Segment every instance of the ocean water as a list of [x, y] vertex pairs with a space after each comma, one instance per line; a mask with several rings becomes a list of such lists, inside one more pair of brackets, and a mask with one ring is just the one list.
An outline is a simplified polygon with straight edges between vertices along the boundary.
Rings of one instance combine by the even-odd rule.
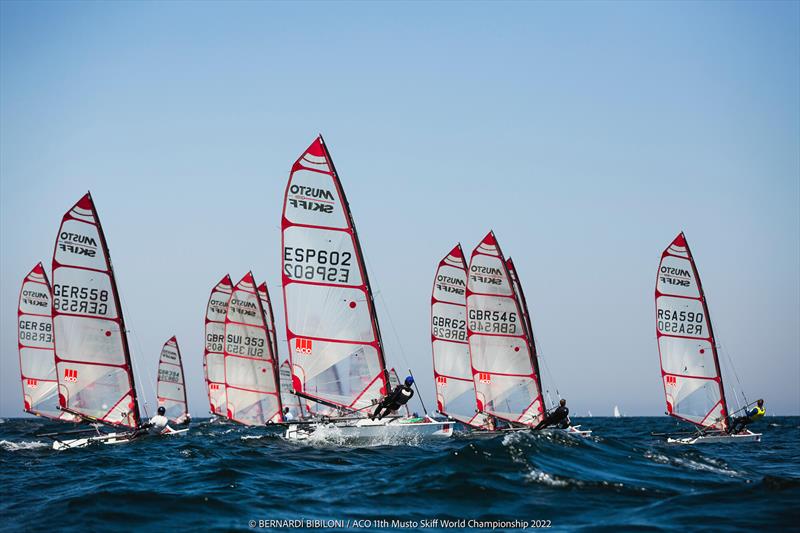
[[460, 436], [445, 441], [386, 443], [370, 446], [348, 446], [326, 438], [310, 444], [288, 442], [264, 429], [196, 421], [186, 435], [145, 439], [118, 446], [102, 445], [56, 453], [37, 433], [62, 428], [61, 424], [34, 419], [8, 419], [0, 423], [0, 528], [4, 531], [96, 531], [281, 530], [306, 529], [317, 520], [328, 530], [443, 530], [443, 520], [457, 521], [451, 529], [513, 530], [517, 526], [548, 526], [553, 530], [605, 529], [612, 530], [733, 530], [798, 529], [800, 525], [800, 417], [767, 417], [754, 427], [764, 433], [763, 442], [670, 447], [649, 432], [677, 430], [676, 423], [666, 417], [594, 418], [575, 420], [594, 430], [593, 438], [523, 433], [485, 438]]

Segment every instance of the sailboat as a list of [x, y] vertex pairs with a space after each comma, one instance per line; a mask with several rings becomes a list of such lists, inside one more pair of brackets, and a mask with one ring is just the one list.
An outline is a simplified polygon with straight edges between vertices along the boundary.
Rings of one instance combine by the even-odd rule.
[[716, 344], [705, 296], [695, 262], [684, 234], [680, 233], [662, 253], [657, 275], [655, 292], [656, 328], [667, 414], [696, 426], [698, 431], [688, 436], [668, 436], [668, 443], [681, 444], [711, 443], [733, 441], [760, 441], [761, 435], [748, 430], [735, 434], [728, 434], [729, 415]]
[[294, 163], [286, 189], [282, 221], [282, 277], [286, 328], [295, 394], [341, 411], [345, 416], [323, 423], [289, 424], [285, 437], [296, 439], [307, 438], [321, 427], [332, 424], [343, 438], [380, 438], [400, 435], [448, 437], [452, 434], [452, 423], [435, 421], [426, 417], [425, 422], [417, 423], [402, 417], [387, 417], [381, 420], [370, 420], [366, 415], [387, 392], [389, 378], [372, 294], [355, 225], [338, 175], [323, 139], [320, 135]]
[[466, 326], [466, 299], [467, 267], [461, 245], [457, 244], [439, 263], [435, 275], [431, 300], [431, 336], [437, 407], [438, 412], [473, 429], [487, 429], [486, 416], [478, 410], [475, 387], [472, 372]]
[[179, 347], [176, 337], [172, 336], [163, 346], [159, 359], [156, 391], [158, 405], [165, 408], [165, 416], [172, 422], [176, 424], [187, 424], [189, 420], [188, 406], [182, 361]]
[[55, 363], [52, 309], [52, 291], [42, 263], [38, 263], [25, 277], [20, 290], [18, 313], [18, 341], [20, 370], [24, 407], [25, 412], [41, 417], [68, 422], [81, 421], [78, 416], [59, 410], [58, 388]]
[[252, 273], [248, 272], [233, 289], [227, 307], [224, 328], [224, 371], [227, 418], [244, 425], [253, 426], [262, 426], [267, 423], [282, 421], [282, 410], [277, 359], [274, 354], [265, 315]]
[[[513, 428], [532, 428], [544, 419], [545, 413], [538, 359], [528, 310], [513, 261], [506, 261], [494, 234], [491, 230], [472, 252], [466, 290], [467, 332], [478, 410], [506, 422]], [[564, 432], [584, 436], [591, 432], [570, 426]]]
[[613, 416], [616, 418], [621, 418], [622, 416], [621, 412], [618, 406], [619, 405], [615, 405], [613, 409]]
[[[54, 449], [81, 447], [97, 441], [108, 444], [127, 442], [136, 437], [141, 424], [128, 340], [117, 287], [105, 237], [91, 196], [88, 192], [63, 217], [55, 245], [52, 267], [53, 279], [53, 313], [55, 360], [60, 409], [97, 425], [96, 436], [66, 440], [52, 434]], [[115, 428], [116, 432], [104, 433], [99, 429], [103, 426]]]
[[209, 410], [214, 420], [226, 419], [227, 413], [224, 358], [225, 320], [229, 302], [233, 288], [230, 276], [226, 274], [211, 291], [208, 302], [205, 319], [205, 336], [203, 365], [209, 403]]

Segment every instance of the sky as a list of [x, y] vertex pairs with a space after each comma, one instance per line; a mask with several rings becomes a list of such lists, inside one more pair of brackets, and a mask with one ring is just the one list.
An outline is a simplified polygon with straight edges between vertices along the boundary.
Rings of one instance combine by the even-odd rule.
[[227, 272], [236, 281], [248, 270], [269, 283], [278, 322], [281, 359], [287, 356], [280, 286], [280, 215], [290, 167], [319, 132], [324, 135], [347, 194], [365, 254], [390, 366], [413, 369], [429, 411], [434, 404], [430, 335], [430, 294], [437, 262], [459, 241], [468, 254], [492, 228], [506, 256], [513, 256], [526, 294], [551, 396], [565, 396], [574, 414], [610, 415], [615, 404], [627, 415], [660, 415], [665, 410], [655, 332], [654, 284], [661, 252], [681, 230], [686, 232], [704, 285], [729, 391], [766, 399], [768, 412], [783, 416], [800, 412], [800, 2], [491, 2], [222, 2], [22, 2], [0, 1], [0, 417], [22, 416], [16, 336], [16, 310], [21, 280], [39, 260], [49, 267], [61, 216], [90, 189], [108, 239], [134, 355], [140, 399], [152, 415], [157, 361], [162, 344], [176, 334], [183, 353], [191, 413], [205, 417], [208, 408], [202, 376], [203, 320], [210, 289]]

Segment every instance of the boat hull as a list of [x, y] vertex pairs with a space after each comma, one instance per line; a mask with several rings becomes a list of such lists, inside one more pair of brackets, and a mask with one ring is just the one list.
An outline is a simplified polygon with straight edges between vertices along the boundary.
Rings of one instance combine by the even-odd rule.
[[745, 432], [731, 435], [727, 434], [714, 434], [676, 438], [668, 437], [667, 444], [684, 445], [722, 443], [745, 442], [760, 442], [762, 434], [752, 432], [748, 430]]
[[419, 439], [431, 439], [448, 438], [452, 436], [454, 423], [449, 421], [437, 421], [429, 419], [423, 422], [410, 422], [409, 419], [397, 418], [386, 420], [377, 420], [361, 419], [355, 422], [323, 422], [308, 425], [298, 424], [290, 424], [284, 435], [286, 439], [298, 441], [320, 439], [347, 442], [374, 441], [390, 443]]
[[588, 429], [586, 430], [580, 429], [580, 424], [563, 429], [559, 428], [549, 428], [540, 430], [536, 430], [527, 427], [517, 428], [510, 428], [490, 431], [486, 430], [474, 430], [467, 433], [470, 437], [489, 437], [511, 433], [526, 431], [533, 433], [551, 434], [556, 433], [571, 435], [576, 437], [587, 438], [591, 436], [592, 430]]
[[128, 443], [137, 437], [132, 433], [111, 433], [97, 436], [74, 439], [56, 440], [53, 443], [53, 450], [61, 451], [66, 449], [83, 448], [95, 443], [112, 444], [121, 444]]

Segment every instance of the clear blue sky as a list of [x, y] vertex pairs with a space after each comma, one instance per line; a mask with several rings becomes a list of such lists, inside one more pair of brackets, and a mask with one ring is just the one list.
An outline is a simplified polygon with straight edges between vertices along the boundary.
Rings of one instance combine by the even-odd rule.
[[429, 323], [431, 281], [438, 261], [458, 240], [469, 251], [491, 227], [520, 272], [547, 367], [575, 413], [609, 414], [616, 403], [628, 414], [661, 414], [664, 410], [654, 323], [653, 284], [661, 250], [683, 229], [693, 249], [709, 300], [713, 324], [751, 399], [763, 394], [772, 413], [800, 413], [800, 3], [796, 2], [374, 3], [4, 2], [0, 4], [0, 417], [21, 415], [15, 316], [20, 280], [38, 260], [49, 264], [60, 217], [87, 189], [92, 191], [109, 240], [141, 380], [140, 394], [152, 406], [158, 353], [163, 342], [175, 333], [183, 350], [192, 412], [203, 416], [207, 410], [202, 374], [203, 316], [210, 288], [227, 272], [237, 281], [248, 269], [269, 282], [282, 332], [279, 223], [283, 194], [291, 164], [319, 131], [325, 135], [353, 208], [374, 286], [390, 363], [400, 368], [413, 365], [429, 407], [433, 405]]

